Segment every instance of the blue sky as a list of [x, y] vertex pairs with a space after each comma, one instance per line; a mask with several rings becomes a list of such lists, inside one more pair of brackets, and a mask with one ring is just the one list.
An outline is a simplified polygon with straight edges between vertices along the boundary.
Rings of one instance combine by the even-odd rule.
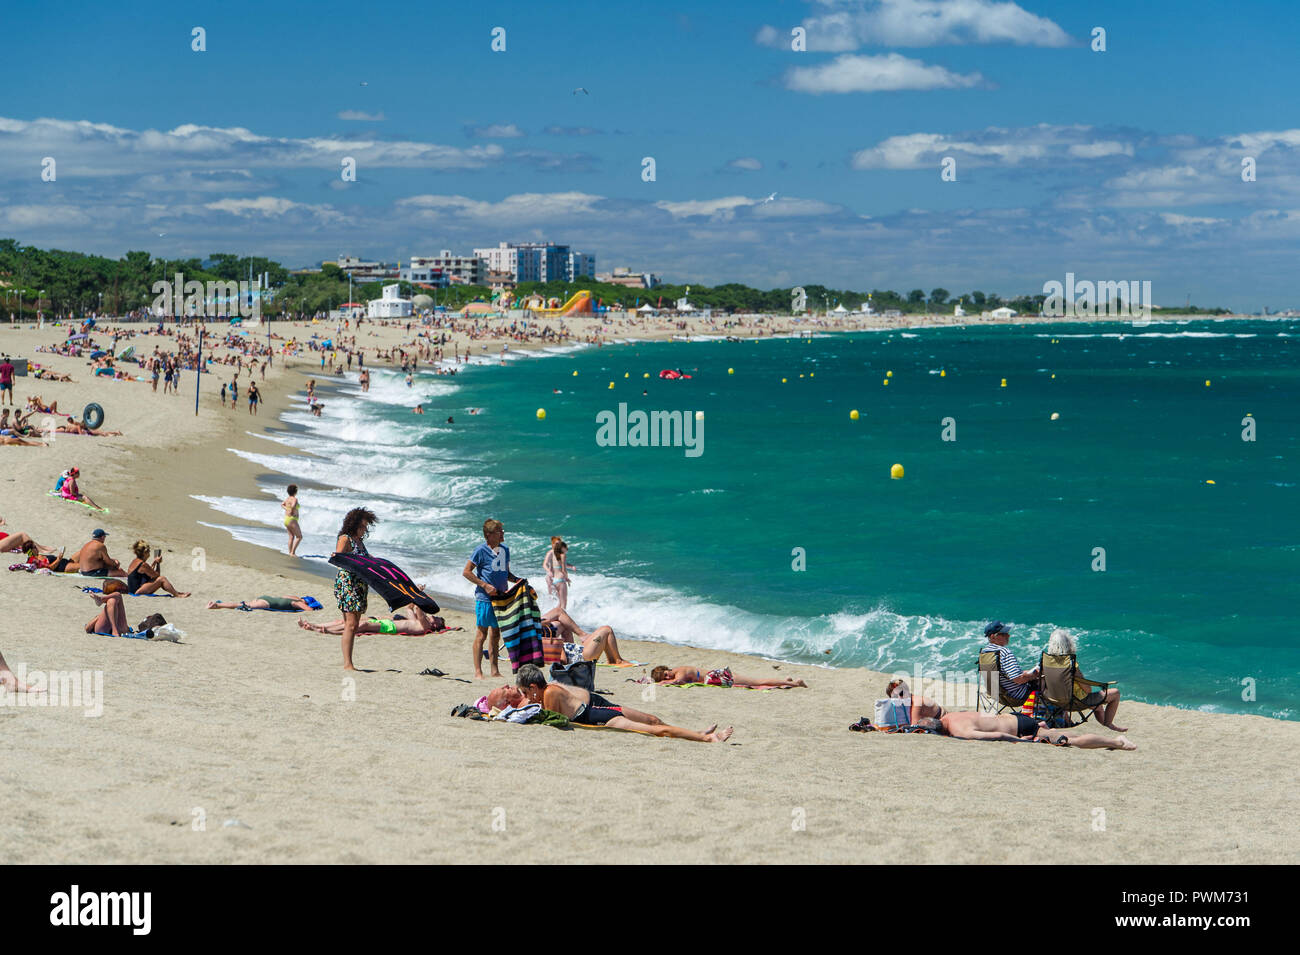
[[[1073, 270], [1080, 278], [1152, 280], [1156, 304], [1222, 304], [1245, 310], [1300, 306], [1291, 278], [1300, 244], [1300, 128], [1295, 51], [1300, 15], [1292, 2], [1011, 3], [1000, 0], [713, 2], [701, 8], [634, 4], [231, 3], [133, 3], [129, 9], [79, 2], [6, 10], [6, 81], [0, 100], [0, 234], [33, 244], [119, 255], [132, 248], [178, 257], [225, 251], [268, 255], [297, 266], [347, 253], [388, 259], [509, 240], [548, 238], [597, 254], [598, 270], [624, 264], [686, 282], [740, 281], [764, 287], [816, 282], [840, 287], [1031, 292]], [[344, 155], [357, 161], [357, 183], [339, 178]], [[41, 181], [41, 159], [57, 160], [57, 181]], [[193, 27], [206, 30], [206, 53], [190, 49]], [[806, 51], [789, 48], [793, 27], [806, 30]], [[493, 27], [505, 28], [505, 52], [491, 51]], [[943, 158], [955, 159], [956, 182], [939, 177]], [[1256, 181], [1242, 182], [1241, 160], [1255, 159]], [[1090, 49], [1097, 26], [1106, 28], [1106, 52]], [[655, 158], [656, 181], [641, 180], [645, 156]]]

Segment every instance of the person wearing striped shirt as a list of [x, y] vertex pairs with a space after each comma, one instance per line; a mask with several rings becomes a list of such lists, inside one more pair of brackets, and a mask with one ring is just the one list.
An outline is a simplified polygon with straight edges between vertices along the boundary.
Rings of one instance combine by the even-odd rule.
[[986, 625], [985, 634], [987, 642], [980, 652], [993, 650], [999, 654], [999, 676], [1002, 693], [1010, 699], [1022, 702], [1026, 700], [1032, 687], [1041, 675], [1039, 666], [1027, 671], [1023, 671], [1013, 651], [1007, 646], [1010, 634], [1008, 628], [999, 620]]

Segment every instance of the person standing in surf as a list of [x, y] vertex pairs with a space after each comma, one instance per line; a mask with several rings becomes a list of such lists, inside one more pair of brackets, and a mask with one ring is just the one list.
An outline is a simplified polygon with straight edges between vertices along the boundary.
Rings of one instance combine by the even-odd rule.
[[567, 602], [569, 581], [568, 570], [575, 568], [567, 564], [566, 557], [568, 546], [559, 536], [551, 536], [552, 545], [544, 560], [543, 568], [546, 574], [549, 593], [557, 598], [559, 609], [567, 611]]
[[[352, 659], [352, 653], [356, 631], [361, 615], [367, 610], [368, 584], [350, 571], [339, 569], [334, 586], [334, 595], [344, 623], [341, 641], [345, 670], [355, 670]], [[364, 508], [354, 508], [345, 515], [336, 543], [335, 553], [347, 553], [368, 556], [363, 540], [370, 527], [378, 521], [373, 512]]]
[[302, 542], [303, 538], [299, 523], [300, 510], [297, 496], [299, 487], [295, 484], [290, 484], [287, 489], [288, 497], [283, 501], [281, 506], [285, 512], [284, 525], [288, 531], [289, 539], [288, 552], [290, 556], [296, 556], [296, 548]]

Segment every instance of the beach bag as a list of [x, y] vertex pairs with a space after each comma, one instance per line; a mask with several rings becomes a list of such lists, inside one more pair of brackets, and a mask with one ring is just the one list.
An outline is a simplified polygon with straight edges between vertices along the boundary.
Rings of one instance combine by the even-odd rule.
[[585, 689], [590, 692], [595, 690], [594, 680], [595, 672], [595, 662], [587, 660], [581, 660], [567, 666], [557, 663], [552, 665], [550, 669], [550, 677], [551, 681]]
[[874, 706], [874, 724], [879, 727], [894, 726], [910, 726], [910, 716], [911, 700], [907, 698], [887, 698], [876, 700]]

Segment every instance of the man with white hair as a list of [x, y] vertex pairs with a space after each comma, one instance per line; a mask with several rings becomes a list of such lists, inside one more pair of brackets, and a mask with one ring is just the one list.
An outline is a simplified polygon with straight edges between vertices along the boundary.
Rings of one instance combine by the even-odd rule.
[[[1121, 734], [1128, 732], [1127, 728], [1116, 726], [1114, 722], [1120, 700], [1120, 691], [1115, 687], [1109, 687], [1105, 691], [1095, 690], [1077, 704], [1080, 709], [1092, 708], [1097, 722]], [[1059, 628], [1053, 631], [1047, 644], [1046, 651], [1047, 655], [1075, 655], [1077, 651], [1077, 639], [1066, 630]]]

